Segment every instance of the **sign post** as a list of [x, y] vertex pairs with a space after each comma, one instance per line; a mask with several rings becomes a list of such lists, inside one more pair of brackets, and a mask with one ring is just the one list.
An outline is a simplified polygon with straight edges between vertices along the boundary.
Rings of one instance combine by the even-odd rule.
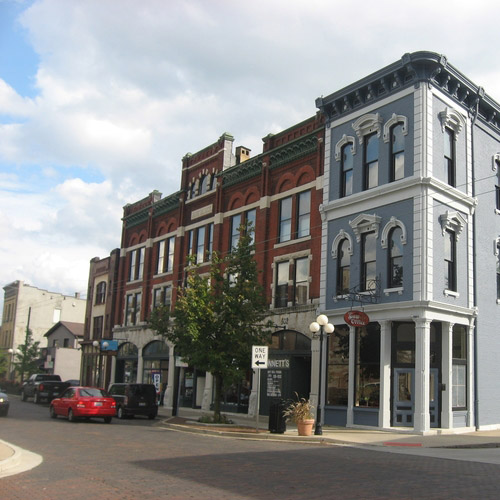
[[257, 390], [256, 413], [256, 430], [258, 433], [259, 427], [259, 422], [260, 400], [260, 373], [261, 369], [268, 369], [268, 346], [252, 346], [252, 369], [257, 369]]

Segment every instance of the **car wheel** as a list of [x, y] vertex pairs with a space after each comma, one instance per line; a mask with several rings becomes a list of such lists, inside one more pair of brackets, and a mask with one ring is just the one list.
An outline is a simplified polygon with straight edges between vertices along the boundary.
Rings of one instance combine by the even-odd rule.
[[119, 406], [117, 412], [117, 416], [119, 419], [123, 419], [125, 418], [125, 414], [122, 406]]
[[50, 406], [49, 413], [50, 411], [50, 417], [54, 419], [57, 418], [57, 415], [53, 406]]
[[148, 415], [148, 419], [152, 420], [156, 418], [156, 414], [153, 413]]
[[68, 411], [68, 421], [70, 422], [74, 422], [72, 423], [76, 422], [76, 419], [74, 415], [72, 410], [70, 408]]
[[111, 423], [112, 419], [112, 417], [106, 416], [108, 417], [104, 417], [104, 422], [107, 424]]
[[33, 402], [36, 404], [39, 404], [40, 402], [39, 394], [37, 393], [34, 394], [34, 398]]
[[21, 399], [24, 403], [27, 399], [26, 395], [24, 391], [22, 391], [21, 394]]

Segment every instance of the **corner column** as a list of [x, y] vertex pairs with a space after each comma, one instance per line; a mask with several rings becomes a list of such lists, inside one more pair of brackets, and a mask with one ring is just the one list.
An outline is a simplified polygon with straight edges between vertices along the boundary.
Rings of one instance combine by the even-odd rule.
[[414, 431], [424, 433], [430, 430], [429, 399], [430, 359], [430, 320], [424, 319], [415, 320], [416, 328], [415, 377], [415, 384]]

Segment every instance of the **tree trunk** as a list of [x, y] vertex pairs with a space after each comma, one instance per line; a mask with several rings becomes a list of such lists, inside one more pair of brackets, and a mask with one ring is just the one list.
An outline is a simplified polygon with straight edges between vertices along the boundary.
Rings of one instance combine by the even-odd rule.
[[222, 378], [220, 374], [214, 374], [215, 384], [214, 407], [214, 417], [213, 415], [214, 422], [220, 422], [221, 418], [220, 408], [220, 404], [222, 391]]

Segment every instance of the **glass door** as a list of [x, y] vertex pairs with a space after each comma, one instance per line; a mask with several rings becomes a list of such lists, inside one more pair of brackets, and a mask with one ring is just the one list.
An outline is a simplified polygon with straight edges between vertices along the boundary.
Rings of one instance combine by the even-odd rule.
[[393, 426], [398, 426], [413, 427], [414, 401], [414, 369], [410, 368], [397, 368], [394, 370], [393, 403]]

